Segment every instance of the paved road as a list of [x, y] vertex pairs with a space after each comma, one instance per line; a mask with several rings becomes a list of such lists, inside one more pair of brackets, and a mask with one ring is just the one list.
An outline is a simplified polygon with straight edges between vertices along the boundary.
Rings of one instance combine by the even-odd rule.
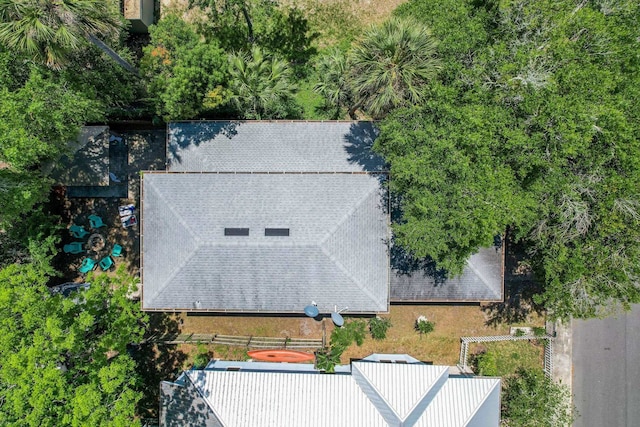
[[601, 320], [573, 321], [573, 383], [574, 403], [580, 414], [573, 427], [640, 427], [640, 305], [636, 305], [630, 312]]

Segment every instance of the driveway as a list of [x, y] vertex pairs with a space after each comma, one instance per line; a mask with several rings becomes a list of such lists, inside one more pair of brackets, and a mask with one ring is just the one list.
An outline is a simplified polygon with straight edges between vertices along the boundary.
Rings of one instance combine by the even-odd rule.
[[573, 321], [573, 382], [574, 402], [579, 415], [573, 427], [630, 427], [640, 425], [640, 305], [635, 305], [630, 312], [602, 319], [583, 320]]

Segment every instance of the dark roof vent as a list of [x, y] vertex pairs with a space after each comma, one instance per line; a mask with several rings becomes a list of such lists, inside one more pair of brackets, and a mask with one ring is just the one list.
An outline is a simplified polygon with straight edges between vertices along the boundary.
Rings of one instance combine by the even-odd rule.
[[227, 236], [248, 236], [249, 234], [249, 228], [225, 228], [224, 231], [224, 235]]
[[289, 236], [289, 228], [265, 228], [265, 236]]

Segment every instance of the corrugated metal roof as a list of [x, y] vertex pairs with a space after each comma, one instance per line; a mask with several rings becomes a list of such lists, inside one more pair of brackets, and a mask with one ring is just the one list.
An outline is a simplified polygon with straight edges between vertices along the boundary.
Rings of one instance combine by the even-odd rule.
[[439, 388], [439, 381], [448, 376], [448, 366], [431, 366], [425, 370], [425, 365], [415, 364], [405, 364], [365, 362], [352, 362], [353, 375], [362, 374], [379, 395], [388, 403], [401, 420], [405, 419], [416, 405], [426, 396], [433, 387]]
[[197, 122], [173, 122], [168, 125], [168, 169], [172, 171], [263, 172], [271, 171], [306, 172], [340, 172], [385, 171], [384, 161], [370, 149], [379, 132], [371, 122], [288, 122], [284, 121], [262, 122], [201, 121]]
[[[203, 398], [209, 407], [200, 409], [205, 412], [213, 412], [225, 427], [246, 426], [343, 426], [348, 427], [389, 425], [383, 416], [383, 408], [377, 407], [376, 400], [383, 399], [407, 421], [403, 424], [420, 426], [459, 427], [466, 426], [473, 421], [473, 425], [498, 427], [500, 406], [499, 396], [500, 378], [488, 378], [448, 377], [448, 368], [444, 366], [433, 366], [422, 364], [400, 364], [363, 361], [352, 363], [352, 375], [344, 374], [328, 375], [309, 371], [308, 366], [302, 366], [301, 372], [277, 372], [282, 364], [272, 363], [274, 372], [264, 372], [264, 362], [257, 368], [261, 371], [251, 371], [250, 362], [238, 362], [241, 371], [228, 372], [219, 370], [186, 371], [185, 376], [195, 388], [194, 399]], [[377, 393], [374, 397], [368, 393], [372, 389]], [[288, 371], [294, 368], [289, 364], [285, 364]], [[401, 419], [390, 425], [400, 425]]]
[[[387, 241], [388, 227], [383, 191], [375, 174], [178, 174], [148, 173], [144, 175], [143, 217], [143, 309], [209, 309], [243, 311], [300, 311], [313, 300], [323, 312], [332, 312], [334, 305], [347, 306], [354, 312], [378, 312], [387, 310], [389, 286]], [[269, 227], [287, 227], [291, 234], [286, 237], [265, 236], [264, 229]], [[225, 236], [224, 228], [249, 228], [249, 236]]]
[[279, 427], [286, 426], [336, 426], [365, 427], [386, 426], [387, 424], [350, 376], [342, 375], [300, 374], [282, 373], [189, 371], [188, 376], [201, 392], [226, 427], [267, 426]]
[[[491, 412], [494, 416], [477, 425], [487, 426], [499, 424], [499, 410], [500, 404], [499, 399], [486, 400], [493, 390], [500, 387], [500, 380], [496, 378], [449, 378], [426, 409], [415, 425], [417, 427], [451, 427], [466, 426], [470, 420], [483, 404], [495, 406], [496, 410]], [[453, 406], [455, 411], [450, 410]]]

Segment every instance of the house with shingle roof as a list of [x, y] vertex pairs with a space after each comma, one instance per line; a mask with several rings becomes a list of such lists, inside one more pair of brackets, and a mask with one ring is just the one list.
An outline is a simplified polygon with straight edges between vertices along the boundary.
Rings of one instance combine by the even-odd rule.
[[449, 367], [427, 365], [407, 355], [375, 354], [349, 365], [337, 366], [334, 375], [321, 374], [309, 364], [213, 361], [204, 369], [185, 371], [176, 381], [161, 383], [160, 425], [164, 427], [177, 426], [342, 426], [355, 427], [394, 426], [483, 427], [498, 426], [500, 414], [500, 379], [449, 375]]
[[394, 249], [391, 239], [389, 197], [386, 183], [389, 178], [384, 161], [371, 150], [379, 131], [372, 122], [308, 122], [286, 121], [260, 122], [203, 121], [169, 123], [166, 171], [143, 173], [141, 204], [141, 252], [142, 306], [143, 310], [278, 313], [301, 313], [304, 307], [315, 301], [321, 313], [347, 307], [350, 313], [378, 313], [388, 311], [389, 301], [502, 301], [502, 250], [488, 249], [472, 256], [462, 276], [452, 279], [423, 261], [416, 261]]

